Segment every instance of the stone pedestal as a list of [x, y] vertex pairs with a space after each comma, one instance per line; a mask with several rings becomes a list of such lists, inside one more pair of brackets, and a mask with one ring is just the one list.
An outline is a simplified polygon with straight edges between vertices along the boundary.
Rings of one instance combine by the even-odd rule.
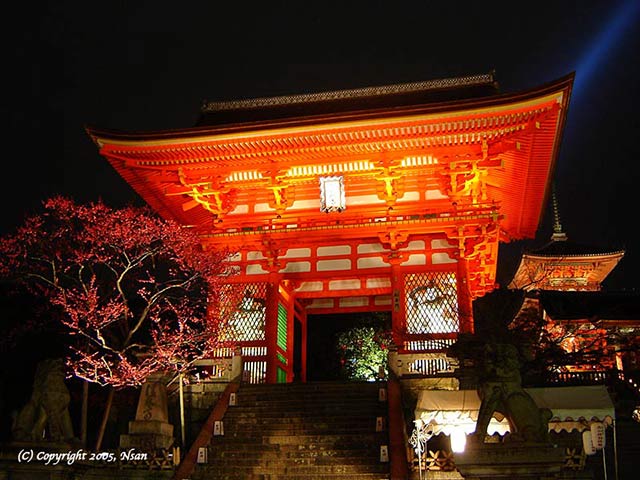
[[455, 465], [466, 480], [494, 479], [507, 478], [511, 480], [548, 480], [555, 479], [562, 469], [564, 461], [564, 449], [547, 443], [519, 442], [509, 442], [492, 444], [487, 443], [479, 444], [467, 444], [465, 452], [454, 454]]
[[129, 422], [129, 433], [120, 436], [120, 446], [125, 449], [132, 448], [149, 451], [170, 448], [173, 444], [173, 426], [168, 421], [168, 402], [165, 384], [159, 377], [150, 377], [143, 385], [141, 391], [137, 408], [135, 420]]

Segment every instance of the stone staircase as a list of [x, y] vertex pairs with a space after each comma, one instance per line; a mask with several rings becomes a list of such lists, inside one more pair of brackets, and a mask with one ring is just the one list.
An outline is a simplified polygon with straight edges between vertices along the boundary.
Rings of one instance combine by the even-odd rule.
[[[224, 435], [213, 436], [208, 451], [208, 463], [198, 464], [191, 480], [310, 480], [314, 479], [351, 480], [374, 480], [389, 479], [389, 463], [380, 461], [380, 446], [389, 444], [386, 426], [387, 402], [379, 398], [379, 388], [386, 388], [386, 384], [359, 382], [319, 382], [302, 384], [242, 385], [237, 395], [237, 404], [229, 407], [223, 421]], [[383, 417], [383, 431], [377, 431], [377, 417]]]

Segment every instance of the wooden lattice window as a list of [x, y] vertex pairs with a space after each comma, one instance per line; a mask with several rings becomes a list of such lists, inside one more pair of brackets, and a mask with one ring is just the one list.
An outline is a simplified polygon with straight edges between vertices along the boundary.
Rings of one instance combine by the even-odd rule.
[[456, 277], [453, 272], [423, 272], [412, 274], [407, 274], [405, 278], [407, 334], [439, 333], [455, 333], [459, 331], [458, 305], [457, 300]]
[[286, 307], [279, 303], [278, 306], [278, 313], [277, 336], [277, 344], [280, 349], [286, 352], [287, 350], [287, 344], [288, 334], [287, 327], [288, 313]]
[[249, 283], [245, 284], [244, 293], [230, 323], [233, 339], [236, 341], [248, 341], [265, 340], [266, 297], [266, 283]]

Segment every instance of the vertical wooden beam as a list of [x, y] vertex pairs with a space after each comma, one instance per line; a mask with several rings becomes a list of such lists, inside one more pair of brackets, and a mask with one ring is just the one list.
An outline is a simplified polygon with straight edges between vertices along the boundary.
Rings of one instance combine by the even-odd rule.
[[456, 276], [457, 274], [457, 289], [460, 329], [460, 333], [474, 333], [474, 325], [472, 307], [472, 300], [469, 285], [467, 262], [466, 258], [458, 258]]
[[307, 315], [306, 310], [302, 310], [300, 315], [301, 327], [301, 364], [300, 368], [301, 376], [301, 381], [306, 384], [307, 374]]
[[266, 289], [265, 335], [267, 347], [267, 358], [266, 379], [267, 383], [277, 383], [277, 343], [278, 311], [279, 283], [279, 277], [275, 274], [270, 274]]
[[387, 383], [388, 401], [389, 452], [391, 475], [391, 480], [407, 480], [409, 477], [409, 472], [406, 447], [407, 441], [405, 430], [405, 422], [402, 408], [401, 385], [397, 379], [391, 379]]
[[392, 323], [392, 334], [394, 342], [398, 348], [402, 348], [404, 339], [406, 334], [406, 324], [404, 275], [401, 268], [397, 263], [393, 263], [391, 267], [391, 277], [392, 299], [391, 313]]
[[294, 377], [294, 350], [295, 316], [295, 302], [292, 296], [289, 296], [287, 303], [287, 340], [286, 344], [287, 352], [287, 382], [292, 382]]

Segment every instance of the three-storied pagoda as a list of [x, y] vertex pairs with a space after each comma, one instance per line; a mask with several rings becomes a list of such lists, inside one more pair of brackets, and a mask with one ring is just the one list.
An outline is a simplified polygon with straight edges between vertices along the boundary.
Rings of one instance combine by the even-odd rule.
[[291, 381], [294, 373], [294, 327], [302, 332], [300, 369], [304, 380], [307, 313], [391, 311], [394, 340], [400, 353], [418, 352], [435, 354], [434, 360], [411, 367], [418, 370], [446, 368], [436, 355], [454, 342], [460, 332], [473, 332], [471, 300], [494, 289], [499, 242], [534, 237], [550, 188], [550, 180], [562, 135], [573, 79], [572, 75], [528, 91], [500, 94], [493, 74], [368, 88], [204, 104], [197, 126], [178, 130], [141, 133], [87, 129], [102, 154], [118, 172], [160, 215], [197, 229], [205, 246], [230, 248], [235, 254], [230, 260], [239, 273], [232, 281], [244, 284], [245, 295], [232, 322], [254, 381]]

